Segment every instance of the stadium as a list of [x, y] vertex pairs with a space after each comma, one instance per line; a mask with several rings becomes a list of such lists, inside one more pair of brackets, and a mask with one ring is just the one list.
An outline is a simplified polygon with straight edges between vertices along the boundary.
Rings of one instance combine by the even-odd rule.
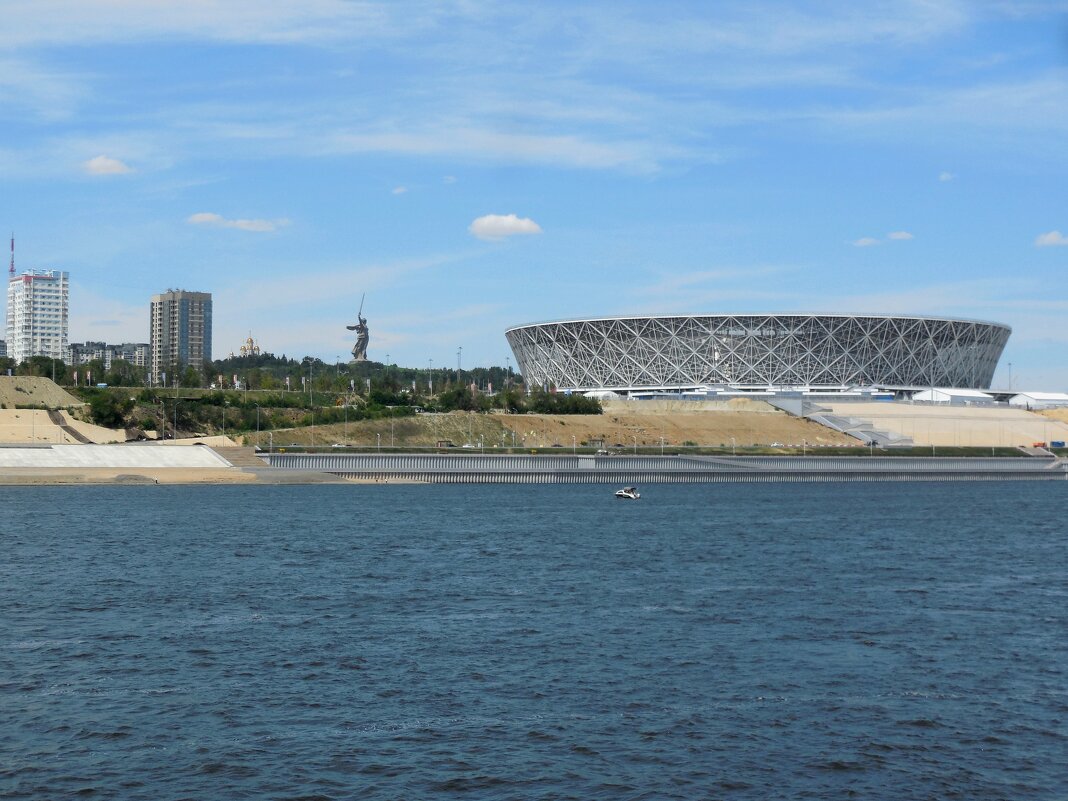
[[528, 385], [553, 386], [560, 390], [585, 392], [607, 390], [627, 394], [650, 391], [682, 392], [717, 387], [739, 390], [843, 391], [861, 386], [904, 391], [935, 387], [983, 389], [989, 385], [1012, 328], [988, 321], [920, 316], [791, 313], [787, 314], [729, 314], [604, 317], [525, 324], [504, 332]]

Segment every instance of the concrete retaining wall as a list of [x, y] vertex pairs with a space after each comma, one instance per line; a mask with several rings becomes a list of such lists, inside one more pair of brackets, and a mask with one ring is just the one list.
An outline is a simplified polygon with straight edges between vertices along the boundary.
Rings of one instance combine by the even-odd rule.
[[352, 478], [419, 481], [434, 483], [603, 483], [607, 484], [652, 483], [875, 481], [1027, 480], [1068, 479], [1068, 461], [1056, 459], [1000, 458], [788, 457], [553, 456], [400, 454], [286, 454], [264, 456], [271, 466], [294, 470], [315, 470]]

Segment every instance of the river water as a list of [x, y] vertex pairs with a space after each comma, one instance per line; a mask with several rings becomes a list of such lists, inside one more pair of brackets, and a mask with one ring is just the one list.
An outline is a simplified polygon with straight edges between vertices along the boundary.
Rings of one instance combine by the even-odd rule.
[[53, 487], [0, 489], [0, 797], [143, 799], [680, 799], [711, 798], [1062, 799], [1068, 796], [1068, 483], [1020, 483], [647, 486], [640, 501], [618, 501], [602, 486]]

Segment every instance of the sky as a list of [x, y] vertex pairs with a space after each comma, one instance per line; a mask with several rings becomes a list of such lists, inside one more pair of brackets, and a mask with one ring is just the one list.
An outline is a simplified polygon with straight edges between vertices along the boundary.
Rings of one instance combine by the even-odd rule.
[[555, 2], [312, 0], [4, 0], [0, 23], [0, 230], [16, 235], [16, 269], [58, 269], [71, 273], [70, 340], [147, 341], [150, 297], [171, 287], [213, 293], [213, 356], [226, 357], [250, 335], [275, 355], [347, 360], [360, 301], [370, 329], [369, 358], [413, 367], [515, 365], [503, 331], [535, 321], [624, 314], [806, 311], [943, 315], [998, 321], [1014, 328], [993, 386], [1019, 389], [1068, 390], [1068, 0], [897, 0], [893, 2]]

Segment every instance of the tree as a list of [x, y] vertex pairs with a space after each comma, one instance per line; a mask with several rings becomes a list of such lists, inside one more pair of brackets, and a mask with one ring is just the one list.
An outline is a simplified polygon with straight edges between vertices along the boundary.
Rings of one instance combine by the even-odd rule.
[[99, 359], [93, 359], [77, 368], [85, 378], [83, 380], [85, 384], [90, 383], [90, 375], [93, 379], [92, 383], [106, 383], [104, 376], [106, 372], [103, 361]]
[[23, 362], [15, 371], [16, 375], [34, 376], [50, 378], [54, 376], [57, 383], [67, 383], [67, 366], [61, 360], [42, 355], [35, 355]]
[[110, 369], [104, 374], [101, 380], [111, 386], [123, 386], [130, 387], [144, 384], [147, 372], [146, 368], [135, 365], [125, 360], [117, 359], [112, 361]]
[[180, 385], [183, 387], [198, 387], [202, 386], [202, 378], [200, 372], [194, 367], [190, 365], [185, 367], [181, 372], [180, 377]]
[[576, 394], [548, 393], [539, 389], [532, 392], [526, 403], [527, 410], [542, 414], [602, 414], [602, 409], [600, 402], [596, 399]]
[[484, 397], [472, 392], [468, 386], [454, 385], [437, 395], [437, 408], [442, 411], [462, 410], [467, 411], [485, 411], [489, 406], [488, 400]]
[[124, 393], [114, 393], [103, 391], [96, 391], [90, 399], [90, 411], [94, 422], [105, 427], [116, 428], [124, 427], [126, 422], [126, 416], [133, 410], [135, 402]]

